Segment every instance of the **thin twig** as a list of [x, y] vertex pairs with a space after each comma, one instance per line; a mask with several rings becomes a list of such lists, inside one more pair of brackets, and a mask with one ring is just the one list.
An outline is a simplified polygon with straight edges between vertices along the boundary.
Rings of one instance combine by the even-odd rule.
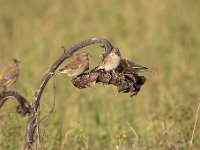
[[72, 133], [75, 129], [76, 128], [71, 128], [73, 129], [70, 129], [65, 133], [64, 138], [61, 144], [61, 150], [64, 150], [65, 142], [67, 139], [68, 135]]
[[40, 129], [39, 125], [40, 115], [40, 107], [39, 105], [38, 110], [36, 114], [36, 127], [37, 125], [36, 129], [37, 141], [36, 146], [36, 150], [39, 148], [40, 150]]
[[54, 92], [53, 96], [54, 94], [53, 101], [53, 105], [51, 109], [46, 116], [47, 117], [47, 121], [46, 119], [44, 127], [43, 132], [43, 139], [44, 141], [47, 125], [48, 127], [48, 123], [54, 110], [56, 98], [56, 88], [54, 78], [53, 76], [53, 94]]
[[189, 150], [191, 150], [194, 137], [194, 135], [197, 123], [198, 119], [199, 112], [200, 108], [200, 100], [199, 102], [196, 115], [195, 118], [195, 120], [193, 128], [192, 136], [190, 142]]

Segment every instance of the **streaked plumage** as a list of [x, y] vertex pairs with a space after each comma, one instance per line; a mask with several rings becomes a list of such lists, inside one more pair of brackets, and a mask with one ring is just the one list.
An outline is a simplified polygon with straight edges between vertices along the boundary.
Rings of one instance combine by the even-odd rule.
[[19, 76], [19, 65], [18, 67], [19, 61], [13, 58], [11, 58], [4, 66], [2, 70], [0, 70], [0, 86], [1, 86], [5, 89], [6, 89], [10, 86], [15, 83]]
[[121, 55], [119, 49], [115, 48], [113, 48], [113, 50], [106, 56], [105, 57], [96, 69], [96, 70], [105, 69], [107, 71], [114, 70], [119, 66], [121, 58]]
[[58, 74], [67, 74], [68, 76], [72, 76], [72, 77], [80, 75], [89, 69], [89, 54], [85, 52], [84, 52], [80, 54], [78, 54], [76, 55], [74, 61], [73, 61], [67, 65], [62, 69], [59, 70]]

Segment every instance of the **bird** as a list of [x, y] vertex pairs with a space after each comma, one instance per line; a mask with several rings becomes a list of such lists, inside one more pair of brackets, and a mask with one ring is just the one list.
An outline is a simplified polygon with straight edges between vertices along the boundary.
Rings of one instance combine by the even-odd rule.
[[19, 65], [20, 61], [16, 60], [18, 59], [12, 58], [10, 59], [9, 59], [2, 69], [1, 71], [0, 69], [0, 86], [4, 88], [4, 90], [5, 90], [9, 89], [7, 88], [14, 84], [17, 80], [19, 76]]
[[136, 73], [141, 72], [148, 71], [148, 68], [143, 66], [130, 61], [131, 60], [121, 59], [120, 64], [119, 66], [128, 70], [132, 70], [133, 71]]
[[78, 54], [76, 55], [74, 61], [73, 61], [65, 66], [65, 67], [59, 70], [57, 74], [67, 74], [69, 76], [73, 77], [78, 76], [85, 72], [85, 71], [89, 70], [89, 54], [85, 52], [84, 52], [80, 54]]
[[103, 70], [107, 71], [114, 70], [119, 66], [121, 58], [121, 56], [120, 52], [118, 48], [113, 48], [111, 52], [103, 58], [102, 59], [101, 63], [99, 64], [95, 70], [105, 69]]

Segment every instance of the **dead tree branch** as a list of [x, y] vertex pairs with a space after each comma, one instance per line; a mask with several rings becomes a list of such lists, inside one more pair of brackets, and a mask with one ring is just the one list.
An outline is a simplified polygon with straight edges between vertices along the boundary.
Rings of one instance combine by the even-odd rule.
[[40, 103], [40, 99], [42, 95], [42, 93], [47, 84], [49, 80], [54, 74], [57, 68], [68, 58], [75, 52], [80, 49], [89, 45], [97, 43], [103, 44], [105, 47], [105, 55], [106, 55], [111, 51], [113, 47], [111, 43], [108, 41], [104, 39], [100, 38], [93, 38], [88, 40], [87, 40], [74, 45], [71, 48], [64, 50], [64, 52], [53, 64], [48, 70], [44, 76], [42, 80], [38, 89], [36, 90], [33, 101], [31, 105], [31, 110], [29, 115], [26, 129], [25, 140], [24, 149], [31, 149], [34, 139], [34, 135], [37, 124], [36, 121], [36, 113], [38, 109]]
[[[104, 39], [100, 38], [93, 38], [81, 42], [75, 45], [68, 49], [64, 49], [64, 51], [47, 71], [43, 77], [38, 88], [36, 89], [31, 106], [28, 102], [22, 95], [15, 91], [5, 91], [0, 94], [0, 109], [9, 98], [13, 98], [18, 101], [20, 105], [17, 109], [17, 112], [23, 116], [28, 114], [28, 118], [27, 123], [24, 144], [24, 149], [28, 150], [32, 149], [33, 146], [35, 130], [39, 123], [37, 121], [37, 112], [40, 105], [40, 100], [43, 92], [48, 82], [54, 75], [57, 68], [68, 58], [75, 52], [80, 49], [89, 45], [99, 43], [105, 48], [105, 52], [103, 53], [103, 57], [107, 56], [113, 48], [112, 44], [108, 41]], [[146, 80], [144, 76], [140, 76], [132, 70], [132, 71], [122, 67], [122, 68], [118, 67], [115, 71], [108, 71], [108, 72], [101, 70], [96, 70], [94, 69], [87, 73], [85, 73], [77, 77], [72, 77], [72, 82], [74, 86], [81, 89], [90, 86], [90, 83], [96, 83], [111, 84], [118, 87], [118, 92], [126, 93], [130, 92], [132, 97], [140, 91], [140, 87], [144, 84]]]
[[17, 114], [18, 112], [21, 116], [25, 116], [28, 113], [30, 113], [30, 109], [31, 109], [30, 105], [26, 99], [21, 95], [18, 92], [14, 91], [2, 91], [4, 92], [0, 93], [0, 109], [1, 109], [3, 105], [8, 99], [12, 99], [16, 100], [19, 104], [19, 106], [17, 108]]

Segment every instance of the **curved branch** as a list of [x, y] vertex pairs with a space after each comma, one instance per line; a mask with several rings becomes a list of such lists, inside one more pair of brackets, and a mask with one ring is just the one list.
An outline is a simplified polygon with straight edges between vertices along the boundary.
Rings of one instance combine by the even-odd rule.
[[21, 95], [18, 92], [14, 91], [2, 91], [4, 92], [0, 93], [0, 110], [1, 108], [6, 101], [7, 100], [10, 98], [12, 98], [18, 102], [19, 104], [18, 108], [17, 106], [17, 111], [21, 116], [25, 116], [28, 113], [30, 113], [30, 109], [31, 109], [30, 105], [26, 99]]
[[111, 51], [113, 47], [111, 43], [105, 39], [101, 38], [93, 38], [81, 42], [75, 45], [68, 49], [64, 50], [64, 52], [53, 64], [49, 69], [44, 76], [38, 89], [36, 90], [34, 98], [32, 105], [32, 107], [36, 112], [39, 105], [39, 102], [43, 91], [50, 78], [54, 75], [54, 73], [58, 67], [62, 64], [64, 60], [68, 58], [76, 51], [82, 48], [92, 44], [99, 43], [104, 44], [105, 46], [105, 51], [106, 49], [105, 55], [106, 55]]
[[93, 38], [81, 42], [75, 45], [68, 49], [64, 50], [64, 52], [53, 64], [48, 70], [45, 74], [38, 88], [35, 93], [33, 101], [31, 105], [31, 111], [29, 115], [26, 129], [25, 142], [24, 149], [31, 149], [34, 137], [34, 133], [37, 125], [36, 120], [36, 113], [40, 103], [40, 99], [42, 95], [43, 91], [51, 77], [53, 76], [57, 68], [68, 58], [76, 51], [82, 48], [92, 44], [99, 43], [103, 44], [105, 47], [105, 52], [104, 56], [108, 54], [112, 49], [113, 47], [111, 43], [105, 39], [101, 38]]

